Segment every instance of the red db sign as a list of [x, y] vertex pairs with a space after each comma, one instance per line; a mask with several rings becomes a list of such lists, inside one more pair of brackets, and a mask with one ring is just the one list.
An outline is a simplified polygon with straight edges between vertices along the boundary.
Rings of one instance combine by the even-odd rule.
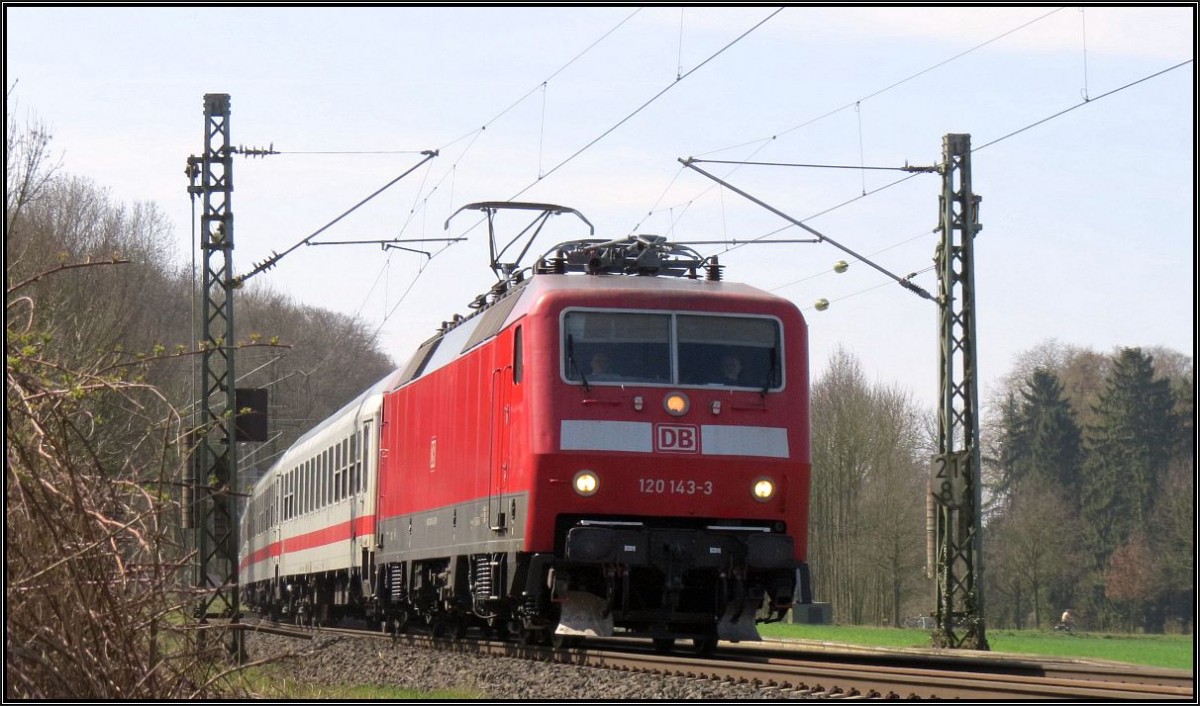
[[655, 450], [660, 452], [681, 453], [699, 453], [699, 430], [697, 426], [691, 425], [680, 425], [658, 424], [655, 431]]

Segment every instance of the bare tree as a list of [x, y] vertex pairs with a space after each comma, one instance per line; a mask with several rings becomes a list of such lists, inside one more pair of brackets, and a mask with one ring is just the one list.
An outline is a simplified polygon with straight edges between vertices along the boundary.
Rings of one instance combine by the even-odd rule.
[[[48, 164], [51, 135], [47, 127], [35, 117], [24, 127], [19, 126], [12, 112], [6, 112], [6, 240], [17, 228], [26, 207], [40, 198], [46, 186], [54, 178], [55, 168]], [[13, 98], [15, 84], [6, 90], [6, 104], [9, 111], [16, 111], [16, 102]], [[20, 253], [6, 250], [11, 265], [14, 255], [19, 259]]]
[[909, 395], [894, 387], [875, 389], [873, 416], [875, 422], [874, 461], [871, 472], [865, 480], [861, 502], [861, 513], [865, 519], [863, 552], [869, 559], [879, 587], [875, 620], [881, 618], [893, 625], [900, 625], [907, 603], [914, 597], [926, 603], [928, 597], [922, 571], [924, 560], [924, 503], [927, 471], [915, 460], [919, 457], [919, 414]]
[[921, 595], [924, 581], [921, 570], [924, 542], [924, 474], [917, 459], [920, 442], [920, 418], [909, 396], [897, 390], [868, 385], [856, 360], [842, 349], [832, 355], [828, 373], [812, 386], [813, 481], [810, 505], [810, 555], [817, 597], [831, 601], [837, 621], [853, 623], [899, 623], [910, 597]]

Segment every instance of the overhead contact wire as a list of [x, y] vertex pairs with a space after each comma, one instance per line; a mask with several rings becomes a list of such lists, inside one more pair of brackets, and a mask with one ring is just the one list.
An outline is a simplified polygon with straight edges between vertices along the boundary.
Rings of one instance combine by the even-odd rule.
[[712, 61], [781, 12], [785, 8], [780, 8], [775, 11], [675, 80], [629, 114], [551, 169], [542, 177], [527, 186], [515, 194], [510, 198], [515, 198], [539, 183], [541, 179], [549, 176], [567, 164], [599, 142], [649, 106], [682, 81]]

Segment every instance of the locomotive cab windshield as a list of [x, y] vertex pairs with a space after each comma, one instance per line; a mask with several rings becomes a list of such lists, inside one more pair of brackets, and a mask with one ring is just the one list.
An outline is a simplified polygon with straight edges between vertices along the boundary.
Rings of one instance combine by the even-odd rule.
[[565, 381], [586, 385], [603, 384], [716, 387], [778, 391], [784, 386], [781, 325], [775, 317], [720, 314], [691, 314], [664, 312], [573, 310], [564, 313], [562, 328], [562, 373]]

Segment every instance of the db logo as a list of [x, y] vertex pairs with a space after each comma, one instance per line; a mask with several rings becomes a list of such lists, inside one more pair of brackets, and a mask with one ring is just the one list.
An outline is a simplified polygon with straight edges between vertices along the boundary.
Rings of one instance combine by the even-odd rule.
[[699, 453], [699, 438], [698, 427], [693, 425], [674, 425], [660, 424], [656, 426], [655, 441], [655, 450], [662, 452], [685, 453]]

